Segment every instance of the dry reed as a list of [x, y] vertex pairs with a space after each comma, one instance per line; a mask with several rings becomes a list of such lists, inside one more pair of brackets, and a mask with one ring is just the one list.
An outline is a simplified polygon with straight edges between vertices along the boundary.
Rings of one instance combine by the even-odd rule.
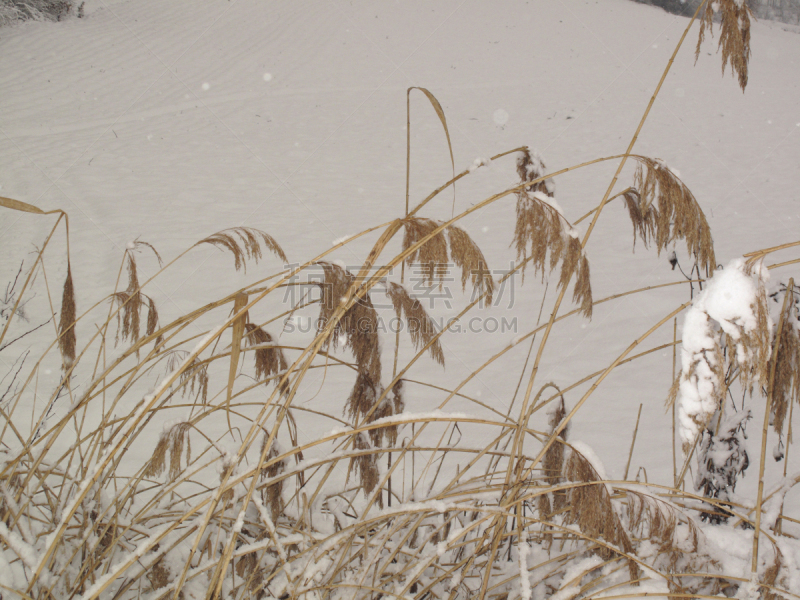
[[718, 48], [722, 53], [722, 74], [730, 61], [732, 73], [737, 75], [739, 84], [744, 93], [748, 80], [748, 65], [751, 54], [750, 41], [750, 19], [755, 15], [747, 2], [734, 0], [719, 0], [715, 2], [706, 2], [701, 14], [699, 35], [695, 53], [695, 60], [698, 60], [706, 26], [713, 35], [713, 23], [717, 13], [720, 18], [720, 39]]
[[[780, 435], [783, 431], [785, 419], [792, 401], [800, 403], [800, 333], [794, 324], [798, 322], [798, 313], [796, 301], [785, 302], [780, 318], [785, 324], [780, 330], [780, 335], [776, 335], [772, 343], [772, 350], [770, 354], [771, 369], [774, 369], [774, 375], [771, 380], [768, 394], [771, 398], [772, 424], [774, 431]], [[784, 293], [794, 296], [792, 289], [786, 289]]]
[[[525, 148], [517, 161], [517, 170], [521, 183], [532, 182], [517, 191], [516, 223], [513, 244], [516, 248], [518, 260], [522, 262], [523, 281], [528, 263], [543, 279], [547, 270], [552, 271], [560, 260], [562, 265], [558, 285], [565, 289], [574, 274], [576, 278], [572, 300], [580, 305], [584, 317], [591, 318], [592, 304], [589, 264], [576, 231], [565, 218], [555, 200], [555, 186], [551, 179], [545, 177], [546, 169], [542, 158]], [[549, 253], [549, 269], [544, 268]]]
[[419, 300], [410, 296], [404, 286], [393, 282], [388, 282], [386, 293], [393, 305], [398, 319], [405, 319], [412, 342], [417, 349], [427, 346], [432, 359], [444, 367], [445, 357], [439, 340], [436, 336], [437, 331], [434, 323]]
[[247, 227], [237, 227], [218, 232], [199, 241], [194, 245], [209, 244], [230, 252], [233, 256], [236, 270], [246, 269], [246, 260], [251, 259], [257, 263], [262, 257], [261, 243], [268, 250], [274, 254], [286, 264], [288, 260], [280, 245], [268, 234], [258, 229]]
[[191, 463], [191, 446], [189, 436], [192, 425], [185, 422], [174, 425], [162, 433], [151, 458], [144, 472], [144, 477], [156, 477], [163, 473], [166, 465], [166, 457], [169, 453], [169, 468], [167, 476], [169, 482], [177, 479], [183, 471], [181, 463], [184, 447], [186, 448], [186, 464]]
[[67, 274], [63, 288], [61, 312], [59, 327], [59, 339], [58, 337], [59, 348], [63, 357], [65, 368], [71, 367], [75, 359], [76, 353], [76, 338], [75, 327], [76, 317], [75, 294], [71, 271], [71, 267], [68, 262], [67, 269]]
[[[140, 280], [133, 251], [126, 251], [127, 287], [111, 297], [113, 312], [83, 348], [76, 347], [74, 293], [69, 262], [56, 341], [66, 367], [81, 377], [81, 396], [60, 405], [61, 387], [29, 414], [20, 409], [41, 393], [38, 376], [47, 356], [24, 368], [26, 380], [2, 400], [3, 463], [0, 467], [0, 534], [4, 559], [14, 571], [17, 596], [32, 598], [265, 598], [494, 598], [498, 600], [539, 597], [580, 598], [635, 595], [641, 583], [677, 597], [733, 596], [761, 586], [763, 598], [790, 597], [791, 566], [781, 548], [795, 542], [783, 533], [761, 562], [752, 582], [725, 570], [710, 550], [713, 544], [692, 516], [712, 506], [745, 520], [742, 507], [654, 485], [604, 482], [587, 456], [566, 444], [574, 413], [613, 368], [653, 353], [626, 354], [659, 328], [656, 324], [606, 369], [555, 388], [558, 394], [507, 415], [461, 390], [512, 346], [483, 363], [453, 389], [428, 383], [424, 393], [443, 397], [436, 411], [405, 415], [406, 402], [416, 402], [403, 366], [389, 385], [382, 382], [380, 313], [370, 297], [376, 285], [385, 290], [396, 316], [407, 323], [412, 346], [444, 366], [443, 336], [419, 301], [385, 271], [363, 280], [395, 233], [403, 229], [402, 251], [385, 265], [419, 266], [426, 285], [443, 285], [449, 264], [461, 269], [462, 291], [471, 283], [476, 301], [491, 304], [495, 286], [482, 251], [455, 221], [477, 209], [473, 207], [444, 223], [410, 213], [389, 223], [358, 276], [326, 260], [327, 252], [303, 264], [322, 267], [318, 328], [313, 340], [300, 348], [281, 346], [265, 328], [285, 312], [258, 326], [246, 319], [299, 270], [293, 269], [234, 292], [164, 324]], [[630, 291], [593, 302], [584, 244], [555, 202], [555, 189], [539, 156], [523, 148], [516, 167], [521, 184], [492, 197], [484, 206], [516, 193], [517, 217], [513, 242], [520, 264], [545, 278], [561, 262], [558, 285], [561, 297], [574, 276], [576, 311], [558, 316], [558, 300], [546, 330], [572, 314], [590, 315], [593, 305], [647, 289]], [[790, 402], [798, 400], [798, 331], [791, 326], [772, 340], [763, 285], [753, 308], [757, 326], [733, 339], [718, 333], [714, 347], [681, 377], [691, 378], [700, 367], [711, 366], [720, 406], [732, 385], [756, 393], [764, 386], [772, 398], [773, 427], [782, 432]], [[622, 193], [637, 238], [661, 251], [682, 239], [700, 267], [712, 273], [716, 267], [708, 224], [693, 195], [665, 164], [627, 153], [639, 163], [632, 187]], [[275, 239], [255, 229], [237, 227], [200, 240], [232, 254], [237, 271], [261, 257], [264, 248], [287, 262]], [[236, 321], [242, 325], [245, 350], [254, 351], [254, 383], [235, 392], [219, 373], [237, 373], [220, 337]], [[737, 7], [724, 1], [722, 57], [746, 83], [747, 27], [730, 28]], [[107, 327], [116, 318], [126, 347], [107, 360]], [[329, 385], [333, 370], [356, 374], [349, 397]], [[150, 459], [128, 473], [134, 445], [151, 444], [158, 437]], [[591, 390], [568, 412], [563, 395], [594, 379]], [[553, 399], [547, 431], [537, 431], [534, 413]], [[446, 412], [452, 398], [471, 403], [479, 415]], [[219, 322], [211, 334], [186, 332], [202, 319]], [[39, 208], [2, 199], [1, 206], [41, 216]], [[325, 373], [319, 392], [310, 390], [308, 373]], [[796, 305], [788, 303], [780, 322], [797, 322]], [[442, 106], [423, 89], [446, 128]], [[340, 346], [353, 356], [352, 364], [334, 355]], [[324, 410], [308, 404], [318, 392], [324, 397]], [[759, 493], [758, 523], [766, 500]], [[150, 374], [164, 371], [153, 387]], [[392, 500], [383, 511], [384, 493]]]
[[[274, 378], [276, 385], [280, 382], [277, 377], [287, 370], [288, 364], [283, 352], [271, 335], [261, 327], [249, 322], [244, 324], [246, 332], [244, 336], [246, 343], [249, 347], [255, 347], [255, 373], [258, 380]], [[281, 388], [282, 393], [288, 394], [288, 381], [284, 381]]]
[[671, 244], [680, 239], [685, 240], [688, 252], [697, 260], [699, 267], [709, 275], [717, 268], [711, 232], [704, 214], [693, 194], [664, 162], [657, 159], [635, 156], [638, 163], [634, 177], [634, 186], [624, 191], [623, 195], [634, 229], [634, 243], [637, 233], [646, 247], [653, 241], [658, 252], [668, 249]]

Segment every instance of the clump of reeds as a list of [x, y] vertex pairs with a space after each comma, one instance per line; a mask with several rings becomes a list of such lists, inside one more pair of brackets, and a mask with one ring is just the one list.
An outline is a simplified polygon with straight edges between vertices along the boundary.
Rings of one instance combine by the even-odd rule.
[[[128, 287], [112, 297], [112, 313], [100, 319], [82, 348], [67, 336], [77, 323], [69, 265], [56, 346], [79, 386], [58, 385], [43, 401], [45, 356], [0, 394], [0, 586], [24, 598], [222, 598], [415, 598], [576, 599], [640, 595], [785, 597], [798, 572], [785, 549], [797, 553], [796, 540], [770, 523], [771, 534], [747, 537], [766, 547], [748, 579], [714, 555], [715, 540], [751, 536], [734, 527], [750, 524], [752, 511], [728, 499], [695, 496], [682, 490], [683, 475], [668, 486], [606, 481], [587, 447], [567, 442], [572, 418], [612, 369], [653, 352], [627, 354], [651, 334], [642, 335], [605, 370], [557, 387], [554, 398], [528, 403], [518, 415], [469, 394], [468, 382], [488, 375], [516, 344], [495, 354], [454, 387], [406, 374], [419, 356], [393, 370], [391, 384], [382, 379], [381, 345], [389, 338], [381, 329], [374, 287], [385, 290], [397, 318], [406, 321], [414, 348], [444, 365], [446, 347], [426, 310], [387, 269], [365, 280], [319, 255], [299, 267], [322, 266], [319, 323], [314, 339], [291, 349], [299, 358], [291, 364], [267, 326], [287, 314], [271, 315], [260, 325], [250, 321], [299, 270], [274, 274], [170, 321], [158, 315], [137, 270], [133, 245], [124, 256]], [[561, 262], [560, 295], [575, 277], [575, 300], [586, 315], [593, 306], [584, 243], [561, 210], [540, 156], [517, 148], [520, 183], [442, 222], [409, 212], [391, 222], [360, 270], [370, 272], [393, 235], [403, 229], [402, 249], [384, 264], [418, 266], [427, 285], [443, 285], [449, 264], [461, 269], [461, 284], [490, 303], [496, 286], [480, 248], [456, 221], [505, 197], [517, 199], [516, 257], [544, 277]], [[697, 300], [693, 314], [712, 342], [690, 356], [679, 384], [709, 383], [712, 415], [732, 392], [767, 392], [775, 430], [784, 431], [798, 393], [798, 329], [792, 324], [772, 338], [759, 262], [754, 261], [741, 272], [759, 285], [747, 323], [717, 324]], [[638, 238], [660, 250], [682, 239], [703, 269], [716, 269], [710, 232], [696, 198], [663, 162], [631, 155], [639, 164], [633, 187], [622, 193]], [[275, 240], [257, 230], [237, 227], [198, 241], [232, 253], [237, 271], [267, 250], [286, 260]], [[785, 480], [777, 493], [759, 495], [753, 510], [781, 516], [787, 530], [796, 524], [791, 506], [777, 504], [794, 480]], [[232, 393], [239, 366], [237, 350], [254, 351], [254, 383]], [[739, 458], [725, 429], [698, 454]], [[729, 517], [721, 536], [704, 535], [710, 525], [693, 518], [713, 510]], [[108, 360], [108, 327], [118, 319], [120, 337], [133, 343]], [[337, 368], [355, 378], [349, 397], [330, 383]], [[0, 207], [38, 215], [47, 214], [31, 205], [0, 198]], [[588, 390], [568, 412], [565, 395], [594, 379]], [[554, 400], [545, 432], [537, 430], [536, 411]], [[797, 323], [796, 307], [786, 300], [778, 324]], [[557, 302], [538, 354], [562, 318]], [[492, 376], [517, 379], [512, 360]], [[698, 427], [714, 427], [707, 413], [689, 416]], [[140, 335], [143, 326], [156, 346], [145, 353]], [[134, 451], [153, 447], [143, 466]], [[424, 89], [442, 123], [442, 106]], [[405, 414], [406, 404], [423, 407], [421, 413]], [[536, 385], [538, 356], [527, 388]], [[234, 346], [222, 336], [233, 328]], [[350, 361], [334, 356], [343, 347]], [[654, 325], [652, 333], [681, 310]], [[320, 395], [323, 408], [309, 402]]]

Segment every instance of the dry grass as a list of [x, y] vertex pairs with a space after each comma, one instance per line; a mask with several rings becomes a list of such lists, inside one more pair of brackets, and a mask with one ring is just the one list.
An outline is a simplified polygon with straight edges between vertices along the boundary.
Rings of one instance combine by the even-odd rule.
[[[597, 372], [542, 386], [536, 379], [540, 358], [564, 319], [590, 315], [596, 305], [666, 287], [660, 284], [593, 300], [586, 246], [591, 228], [582, 240], [556, 203], [554, 186], [541, 158], [526, 148], [516, 149], [518, 183], [441, 222], [415, 213], [465, 173], [455, 175], [413, 210], [355, 237], [382, 230], [358, 274], [331, 263], [327, 252], [289, 270], [280, 270], [287, 257], [270, 235], [248, 227], [225, 230], [199, 241], [232, 253], [236, 272], [261, 259], [265, 248], [281, 262], [270, 275], [183, 315], [160, 315], [134, 253], [156, 249], [141, 241], [125, 252], [119, 272], [128, 282], [79, 316], [68, 259], [58, 328], [47, 352], [19, 367], [19, 379], [2, 395], [0, 489], [1, 587], [23, 598], [309, 598], [521, 599], [659, 596], [699, 597], [743, 595], [749, 585], [765, 598], [796, 597], [788, 588], [797, 571], [785, 553], [797, 541], [760, 521], [778, 493], [760, 491], [754, 509], [689, 493], [680, 486], [604, 481], [589, 452], [569, 438], [570, 424], [585, 401], [613, 370], [670, 347], [670, 343], [632, 354], [634, 349], [689, 304], [678, 307]], [[457, 318], [492, 300], [497, 288], [484, 255], [459, 220], [506, 198], [517, 200], [512, 244], [519, 260], [516, 269], [549, 278], [561, 263], [549, 324], [532, 327], [521, 339], [544, 333], [521, 406], [507, 414], [469, 394], [465, 386], [511, 355], [513, 344], [489, 358], [453, 388], [413, 378], [407, 371], [424, 354], [444, 367], [448, 330], [439, 330], [418, 298], [390, 275], [393, 266], [418, 267], [427, 286], [443, 286], [449, 264], [461, 270], [462, 292], [471, 284], [473, 299]], [[797, 305], [791, 283], [784, 292], [779, 335], [771, 336], [766, 291], [761, 287], [753, 307], [756, 324], [733, 339], [717, 330], [713, 348], [697, 358], [680, 382], [708, 367], [714, 378], [716, 409], [724, 407], [730, 390], [770, 395], [774, 430], [788, 433], [792, 402], [799, 402]], [[701, 268], [712, 273], [716, 267], [710, 229], [695, 197], [662, 161], [628, 154], [638, 165], [632, 186], [621, 192], [637, 239], [661, 252], [682, 240]], [[742, 535], [733, 523], [755, 523], [762, 551], [752, 578], [726, 571], [699, 516], [711, 509], [730, 513], [729, 536]], [[322, 269], [317, 327], [300, 347], [288, 344], [274, 323], [288, 316], [310, 316], [316, 302], [299, 303], [286, 313], [270, 314], [270, 303], [311, 266]], [[381, 353], [393, 342], [412, 346], [417, 356], [389, 374]], [[424, 414], [409, 414], [406, 404], [420, 389], [436, 400]], [[742, 78], [742, 48], [727, 40], [722, 53]], [[38, 376], [56, 363], [64, 374], [56, 389], [45, 389]], [[386, 334], [381, 320], [392, 315], [405, 324], [410, 338]], [[2, 198], [2, 208], [26, 212], [25, 218], [42, 219], [43, 210]], [[49, 236], [19, 294], [30, 294], [33, 270], [43, 269]], [[559, 314], [560, 303], [572, 281], [576, 310]], [[758, 252], [748, 268], [752, 278], [759, 273], [769, 249]], [[521, 384], [527, 371], [513, 373], [513, 360], [497, 371]], [[536, 412], [551, 409], [546, 431], [536, 430]], [[423, 90], [445, 126], [444, 111], [429, 91]], [[382, 291], [392, 304], [382, 307], [374, 295]], [[576, 402], [570, 395], [588, 384], [590, 389]], [[611, 193], [591, 212], [597, 219]], [[714, 414], [698, 417], [698, 425], [708, 426]], [[785, 525], [798, 515], [782, 514]], [[252, 351], [254, 360], [237, 360]]]

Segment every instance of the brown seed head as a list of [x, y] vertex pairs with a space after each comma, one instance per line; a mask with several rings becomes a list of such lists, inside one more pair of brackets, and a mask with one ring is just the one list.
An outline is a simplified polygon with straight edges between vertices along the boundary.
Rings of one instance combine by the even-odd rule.
[[[550, 179], [543, 179], [517, 191], [516, 222], [513, 243], [517, 251], [517, 259], [523, 262], [522, 270], [523, 282], [528, 263], [532, 265], [535, 273], [540, 273], [543, 281], [546, 271], [546, 260], [549, 252], [549, 271], [553, 270], [560, 260], [562, 264], [558, 287], [566, 287], [574, 274], [576, 278], [573, 300], [581, 305], [581, 311], [588, 319], [592, 316], [592, 301], [588, 262], [576, 232], [550, 199], [554, 198], [554, 187]], [[538, 155], [532, 157], [526, 149], [516, 164], [522, 183], [542, 178], [546, 170], [543, 162]]]
[[653, 239], [659, 253], [677, 240], [684, 240], [690, 254], [696, 258], [699, 267], [709, 274], [717, 268], [710, 228], [702, 211], [692, 193], [666, 164], [659, 160], [639, 156], [635, 156], [638, 163], [634, 178], [634, 187], [623, 194], [634, 229], [634, 236], [639, 235], [646, 247]]
[[[277, 386], [281, 375], [288, 369], [288, 364], [282, 350], [276, 343], [273, 337], [263, 329], [252, 323], [245, 323], [246, 332], [244, 337], [248, 347], [259, 346], [255, 353], [255, 371], [257, 380], [273, 378]], [[285, 396], [289, 391], [289, 384], [287, 379], [280, 390]]]
[[445, 360], [443, 351], [439, 339], [435, 339], [437, 332], [435, 325], [418, 299], [411, 297], [402, 285], [392, 282], [387, 282], [386, 293], [393, 305], [398, 319], [405, 319], [408, 331], [414, 346], [418, 350], [433, 341], [428, 350], [432, 359], [444, 367]]
[[76, 354], [76, 339], [75, 328], [76, 312], [74, 290], [70, 264], [68, 262], [68, 269], [63, 289], [58, 341], [65, 367], [68, 368], [73, 364]]
[[251, 259], [257, 263], [262, 257], [261, 244], [287, 264], [288, 260], [279, 244], [268, 234], [258, 229], [246, 227], [237, 227], [218, 232], [196, 243], [195, 246], [206, 243], [228, 251], [234, 256], [235, 270], [246, 269], [246, 260]]
[[168, 476], [168, 481], [173, 482], [179, 477], [183, 470], [181, 466], [181, 458], [185, 445], [186, 449], [186, 461], [187, 467], [191, 460], [191, 448], [189, 434], [192, 425], [186, 421], [175, 425], [162, 433], [144, 472], [144, 477], [157, 477], [165, 470], [167, 452], [170, 456], [170, 462]]
[[359, 456], [354, 458], [355, 467], [359, 477], [361, 486], [364, 490], [366, 494], [370, 494], [375, 488], [379, 482], [380, 476], [376, 460], [377, 456], [374, 452], [370, 452], [373, 448], [365, 434], [355, 434], [354, 445], [356, 451], [366, 451]]
[[706, 26], [713, 35], [713, 24], [715, 13], [719, 14], [721, 18], [720, 27], [720, 39], [718, 48], [722, 53], [722, 74], [730, 61], [732, 73], [737, 75], [740, 87], [744, 93], [748, 80], [748, 65], [751, 54], [750, 41], [750, 19], [754, 15], [746, 0], [719, 0], [715, 2], [707, 2], [704, 10], [700, 16], [700, 30], [696, 50], [696, 62], [699, 57], [702, 43], [704, 39]]

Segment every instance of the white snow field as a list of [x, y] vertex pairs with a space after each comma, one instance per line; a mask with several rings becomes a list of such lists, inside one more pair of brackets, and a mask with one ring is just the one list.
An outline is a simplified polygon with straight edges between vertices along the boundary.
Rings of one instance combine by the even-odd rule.
[[[69, 244], [78, 316], [114, 292], [125, 250], [135, 250], [141, 283], [158, 271], [158, 261], [137, 240], [152, 244], [166, 263], [214, 232], [240, 226], [262, 229], [279, 242], [291, 266], [306, 262], [362, 231], [406, 214], [406, 89], [424, 87], [440, 102], [446, 119], [454, 166], [440, 120], [422, 91], [410, 92], [411, 146], [409, 201], [412, 208], [457, 172], [473, 171], [433, 199], [418, 215], [444, 221], [519, 183], [514, 154], [489, 162], [487, 158], [525, 145], [539, 152], [550, 172], [624, 152], [690, 19], [626, 0], [381, 1], [319, 0], [86, 0], [84, 18], [57, 22], [29, 22], [0, 30], [0, 196], [69, 214]], [[691, 189], [711, 228], [717, 264], [736, 270], [743, 254], [800, 240], [800, 32], [789, 24], [753, 22], [748, 84], [744, 94], [728, 68], [722, 76], [718, 26], [694, 55], [698, 25], [692, 26], [652, 107], [632, 152], [661, 160]], [[532, 269], [495, 290], [496, 307], [476, 309], [472, 332], [466, 323], [441, 337], [446, 369], [424, 356], [403, 377], [406, 420], [445, 420], [414, 443], [487, 448], [499, 431], [480, 422], [509, 412], [518, 418], [541, 333], [527, 362], [530, 339], [521, 337], [549, 320], [557, 294], [558, 266], [547, 285]], [[572, 419], [568, 438], [604, 478], [671, 486], [683, 463], [679, 431], [673, 460], [673, 413], [664, 404], [680, 365], [683, 312], [646, 337], [630, 354], [659, 349], [610, 372]], [[50, 555], [52, 538], [34, 521], [32, 532], [1, 522], [0, 587], [3, 598], [45, 593], [47, 585], [85, 598], [156, 597], [173, 592], [196, 537], [168, 538], [178, 548], [165, 559], [171, 587], [162, 588], [138, 575], [168, 521], [150, 523], [98, 573], [73, 589], [67, 557]], [[685, 283], [627, 295], [596, 305], [591, 320], [577, 315], [554, 325], [538, 368], [531, 398], [549, 381], [563, 389], [567, 412], [591, 389], [591, 374], [602, 371], [654, 325], [701, 292]], [[232, 255], [208, 244], [195, 248], [146, 286], [164, 324], [284, 269], [283, 261], [270, 252], [236, 273]], [[586, 246], [594, 301], [624, 292], [684, 280], [665, 252], [635, 241], [622, 198], [605, 206]], [[334, 361], [353, 362], [353, 353], [340, 346], [325, 367], [308, 370], [295, 397], [296, 441], [282, 428], [279, 435], [283, 449], [347, 431], [342, 416], [355, 377]], [[588, 552], [548, 579], [533, 567], [524, 582], [510, 569], [545, 563], [547, 550], [506, 541], [508, 582], [488, 593], [499, 598], [596, 597], [601, 588], [582, 588], [590, 572], [614, 582], [620, 564]], [[420, 569], [392, 587], [343, 575], [350, 588], [314, 589], [334, 567], [324, 549], [288, 566], [263, 594], [353, 598], [353, 582], [414, 598], [413, 576], [426, 586], [442, 573], [424, 575], [429, 562], [451, 550], [443, 541], [418, 548]], [[684, 566], [742, 578], [706, 593], [759, 598], [748, 586], [753, 533], [735, 524], [708, 525], [692, 512], [711, 562]], [[514, 265], [515, 198], [512, 194], [456, 222], [478, 244], [497, 280]], [[316, 305], [286, 315], [304, 291], [286, 287], [252, 308], [250, 318], [279, 340], [291, 365], [315, 337]], [[0, 208], [0, 284], [13, 281], [22, 260], [26, 274], [56, 219]], [[25, 309], [29, 322], [12, 318], [8, 340], [58, 314], [66, 266], [64, 227], [52, 239]], [[599, 205], [620, 162], [612, 159], [554, 177], [556, 205], [572, 223]], [[735, 410], [753, 410], [745, 431], [750, 466], [728, 497], [747, 518], [755, 519], [765, 401], [758, 385], [752, 399], [735, 388]], [[472, 458], [471, 454], [425, 465], [421, 452], [413, 469], [394, 476], [395, 510], [432, 499]], [[188, 396], [159, 412], [113, 470], [127, 478], [148, 462], [162, 432], [196, 414]], [[323, 504], [309, 492], [306, 507], [317, 521], [315, 534], [294, 529], [282, 544], [306, 549], [338, 528], [367, 502], [364, 496]], [[472, 298], [455, 268], [443, 287], [426, 292], [409, 269], [404, 286], [440, 322], [457, 315]], [[60, 381], [60, 358], [52, 350], [12, 419], [26, 439]], [[789, 448], [787, 476], [771, 454], [783, 439], [769, 430], [763, 497], [786, 488], [783, 514], [800, 519], [797, 449]], [[722, 284], [691, 313], [721, 306], [720, 293], [736, 296], [720, 312], [748, 332], [758, 277], [737, 272], [740, 293]], [[783, 562], [775, 585], [795, 595], [800, 589], [800, 526], [785, 520], [778, 545]], [[250, 422], [234, 415], [234, 436], [221, 409], [202, 423], [216, 456], [234, 457]], [[186, 351], [230, 353], [228, 333], [207, 349], [197, 344], [230, 316], [231, 303], [188, 324], [181, 334]], [[25, 350], [38, 358], [54, 338], [52, 323], [0, 351], [1, 395]], [[162, 363], [136, 381], [112, 412], [120, 419], [163, 391], [169, 369]], [[51, 426], [72, 409], [96, 376], [97, 343], [73, 375], [74, 397], [53, 403], [45, 424]], [[665, 580], [652, 573], [657, 542], [642, 542], [642, 582], [603, 594], [669, 593]], [[383, 228], [337, 248], [324, 259], [357, 273]], [[182, 585], [184, 597], [207, 597], [213, 572], [196, 555]], [[109, 316], [106, 300], [77, 324], [78, 347], [83, 347]], [[228, 359], [209, 369], [214, 404], [225, 404]], [[481, 580], [456, 581], [452, 572], [436, 594], [480, 595]], [[797, 263], [769, 270], [767, 293], [800, 276]], [[396, 337], [381, 333], [383, 385], [391, 381]], [[495, 354], [516, 343], [505, 356], [480, 370], [441, 411], [437, 410], [450, 391]], [[701, 401], [679, 414], [685, 440], [697, 432]], [[309, 465], [345, 450], [328, 441], [304, 452]], [[129, 341], [113, 346], [114, 320], [99, 369], [127, 351]], [[337, 493], [354, 480], [344, 459], [330, 477]], [[250, 597], [235, 575], [218, 590], [233, 597]], [[274, 390], [269, 385], [248, 396], [253, 416]], [[398, 365], [405, 365], [418, 351], [402, 332]], [[2, 448], [10, 458], [23, 444], [4, 426]], [[766, 256], [764, 266], [797, 258], [795, 246]], [[93, 461], [67, 496], [91, 489]], [[197, 478], [214, 488], [227, 458]], [[673, 247], [687, 275], [693, 261], [681, 239]], [[634, 183], [632, 160], [613, 189], [615, 195]], [[377, 261], [380, 266], [402, 250], [398, 233]], [[704, 331], [692, 330], [692, 348], [713, 351]], [[547, 409], [529, 419], [532, 430], [549, 431]], [[234, 512], [219, 546], [244, 527]], [[395, 313], [382, 293], [372, 298], [387, 320]], [[763, 538], [760, 580], [775, 552]], [[533, 458], [541, 451], [541, 442], [528, 435], [523, 450]], [[684, 488], [693, 494], [697, 463], [692, 457]], [[461, 499], [418, 510], [457, 511]], [[774, 525], [781, 503], [770, 503], [763, 522]], [[211, 446], [192, 433], [192, 456]], [[417, 432], [407, 424], [399, 430], [398, 445]], [[49, 569], [39, 588], [30, 583], [37, 569]], [[559, 314], [573, 310], [571, 284]], [[251, 503], [247, 518], [270, 517]], [[253, 383], [252, 375], [239, 375], [237, 390]], [[592, 217], [575, 226], [582, 240]], [[776, 326], [781, 304], [769, 300]], [[289, 517], [303, 520], [299, 499]], [[83, 417], [99, 424], [100, 409]], [[113, 504], [113, 488], [99, 501]], [[127, 286], [124, 270], [116, 290]], [[28, 376], [33, 358], [19, 371]], [[400, 282], [399, 266], [389, 280]]]

